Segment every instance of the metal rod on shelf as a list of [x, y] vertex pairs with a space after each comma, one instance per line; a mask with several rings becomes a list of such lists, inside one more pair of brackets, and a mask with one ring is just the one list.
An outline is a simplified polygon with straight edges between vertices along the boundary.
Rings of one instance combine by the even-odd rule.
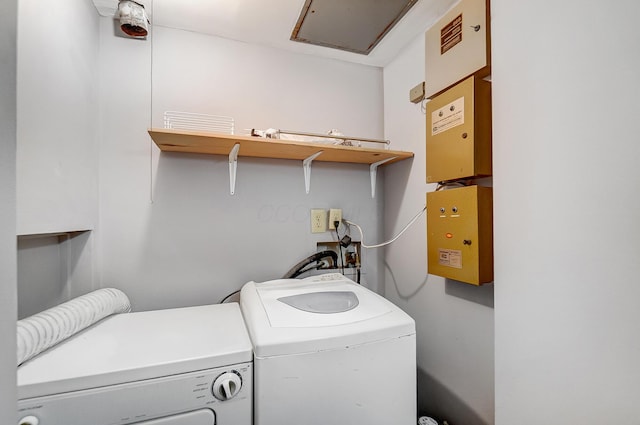
[[334, 135], [320, 134], [314, 133], [300, 132], [285, 130], [278, 130], [279, 133], [292, 135], [296, 135], [317, 137], [346, 140], [350, 140], [366, 142], [387, 144], [388, 145], [390, 144], [390, 140], [386, 140], [372, 139], [353, 137]]

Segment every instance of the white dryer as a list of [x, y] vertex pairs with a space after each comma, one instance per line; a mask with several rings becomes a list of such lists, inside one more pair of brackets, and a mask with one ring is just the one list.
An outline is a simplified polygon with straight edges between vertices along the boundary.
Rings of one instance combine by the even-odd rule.
[[225, 304], [122, 314], [111, 316], [21, 365], [18, 369], [19, 423], [26, 425], [119, 425], [133, 424], [156, 425], [252, 425], [252, 347], [238, 305]]
[[415, 322], [394, 304], [339, 274], [331, 274], [302, 279], [285, 279], [260, 283], [250, 282], [243, 287], [241, 293], [241, 307], [254, 347], [254, 403], [255, 425], [276, 425], [287, 424], [320, 425], [363, 424], [372, 425], [413, 425], [416, 420], [416, 363]]

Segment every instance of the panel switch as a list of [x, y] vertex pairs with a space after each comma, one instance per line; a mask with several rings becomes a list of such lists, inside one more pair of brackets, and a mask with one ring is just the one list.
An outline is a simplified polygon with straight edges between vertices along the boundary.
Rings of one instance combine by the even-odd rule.
[[422, 82], [421, 83], [411, 89], [409, 98], [412, 103], [417, 103], [421, 102], [424, 98], [425, 90], [425, 84], [426, 83]]

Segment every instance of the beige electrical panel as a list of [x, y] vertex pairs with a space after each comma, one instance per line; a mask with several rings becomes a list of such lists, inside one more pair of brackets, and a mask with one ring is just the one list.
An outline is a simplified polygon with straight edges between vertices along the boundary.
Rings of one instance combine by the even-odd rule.
[[425, 97], [431, 98], [457, 82], [471, 75], [484, 77], [490, 74], [490, 37], [489, 0], [462, 0], [425, 33]]
[[429, 273], [451, 279], [476, 285], [493, 282], [492, 196], [492, 188], [479, 186], [464, 187], [427, 193], [427, 256]]
[[491, 83], [471, 76], [428, 102], [426, 106], [426, 182], [431, 183], [474, 177], [488, 176], [492, 174], [491, 151]]

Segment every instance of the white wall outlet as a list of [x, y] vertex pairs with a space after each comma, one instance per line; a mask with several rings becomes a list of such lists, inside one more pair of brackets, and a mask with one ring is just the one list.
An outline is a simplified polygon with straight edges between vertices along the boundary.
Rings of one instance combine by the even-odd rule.
[[340, 223], [342, 220], [342, 210], [340, 209], [330, 209], [329, 214], [329, 229], [331, 230], [335, 230], [336, 228], [334, 224], [336, 221]]
[[310, 218], [311, 216], [311, 233], [322, 233], [327, 231], [327, 210], [321, 209], [311, 209]]

